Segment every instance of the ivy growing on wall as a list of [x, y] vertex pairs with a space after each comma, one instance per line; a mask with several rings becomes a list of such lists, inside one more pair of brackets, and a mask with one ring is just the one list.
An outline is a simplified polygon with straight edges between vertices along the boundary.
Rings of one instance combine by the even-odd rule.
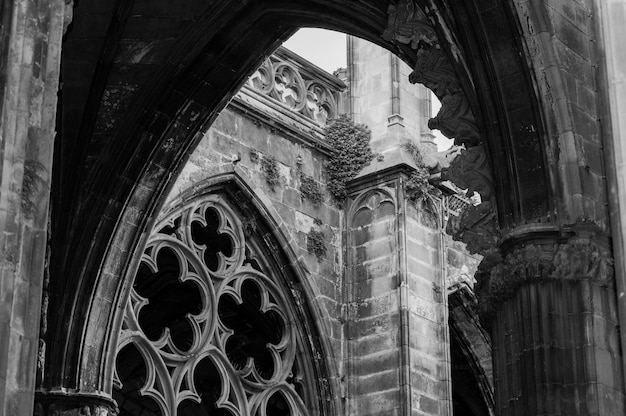
[[323, 231], [317, 231], [314, 229], [312, 227], [307, 235], [307, 250], [310, 254], [314, 254], [318, 259], [318, 260], [326, 256], [327, 250], [324, 240], [325, 236]]
[[300, 182], [299, 190], [303, 198], [310, 200], [314, 205], [320, 204], [324, 200], [322, 191], [320, 186], [316, 180], [311, 176], [308, 175], [303, 172], [303, 160], [301, 156], [298, 156], [296, 162], [296, 169], [299, 176]]
[[280, 175], [277, 160], [272, 156], [264, 156], [261, 160], [261, 168], [264, 174], [267, 183], [272, 191], [275, 191], [275, 186], [280, 183]]
[[24, 162], [24, 168], [21, 201], [21, 207], [24, 217], [31, 218], [35, 210], [35, 204], [33, 200], [40, 186], [44, 186], [45, 182], [42, 178], [41, 173], [46, 170], [42, 163], [36, 160], [29, 159]]
[[326, 171], [328, 179], [327, 187], [329, 191], [338, 202], [342, 202], [347, 197], [346, 188], [346, 183], [353, 178], [372, 160], [374, 156], [369, 145], [371, 133], [365, 125], [356, 124], [345, 115], [341, 115], [331, 123], [325, 127], [326, 140], [333, 150], [330, 158], [326, 166]]
[[323, 200], [323, 195], [320, 186], [314, 178], [306, 174], [302, 173], [300, 177], [300, 185], [299, 189], [303, 197], [311, 201], [314, 205], [320, 204]]
[[423, 157], [418, 146], [410, 142], [404, 145], [405, 150], [411, 155], [416, 165], [416, 169], [407, 180], [405, 184], [405, 193], [407, 198], [428, 215], [427, 223], [431, 223], [434, 227], [436, 224], [437, 211], [435, 198], [441, 196], [441, 191], [429, 182], [430, 173], [423, 161]]

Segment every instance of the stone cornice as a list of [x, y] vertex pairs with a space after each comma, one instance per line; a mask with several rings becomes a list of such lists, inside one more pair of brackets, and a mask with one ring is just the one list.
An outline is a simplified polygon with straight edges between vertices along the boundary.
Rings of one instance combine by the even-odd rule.
[[111, 397], [98, 394], [79, 393], [62, 391], [47, 392], [39, 391], [35, 395], [35, 399], [34, 416], [89, 416], [93, 415], [104, 416], [116, 416], [119, 411], [117, 404]]

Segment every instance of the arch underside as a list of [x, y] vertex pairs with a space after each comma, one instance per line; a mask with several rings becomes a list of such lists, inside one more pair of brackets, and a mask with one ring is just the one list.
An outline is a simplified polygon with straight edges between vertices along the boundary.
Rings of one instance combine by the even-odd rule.
[[[61, 139], [56, 142], [54, 167], [50, 304], [44, 389], [63, 387], [80, 391], [111, 393], [103, 368], [111, 368], [106, 354], [115, 344], [114, 332], [121, 326], [119, 315], [111, 312], [122, 309], [129, 295], [129, 272], [140, 249], [147, 244], [147, 235], [174, 179], [208, 127], [244, 81], [278, 44], [301, 26], [314, 26], [343, 31], [369, 40], [389, 49], [413, 66], [421, 48], [395, 40], [384, 40], [381, 36], [389, 24], [388, 1], [349, 2], [324, 0], [274, 1], [214, 1], [208, 6], [200, 0], [156, 4], [137, 0], [133, 2], [90, 2], [78, 4], [64, 47], [63, 89], [61, 95]], [[544, 157], [543, 129], [534, 96], [533, 80], [523, 53], [513, 12], [500, 2], [484, 10], [479, 2], [440, 4], [426, 0], [420, 3], [454, 72], [479, 134], [469, 145], [484, 149], [482, 169], [474, 173], [480, 183], [492, 181], [492, 213], [496, 211], [499, 228], [506, 230], [523, 223], [540, 219], [547, 221], [552, 206]]]

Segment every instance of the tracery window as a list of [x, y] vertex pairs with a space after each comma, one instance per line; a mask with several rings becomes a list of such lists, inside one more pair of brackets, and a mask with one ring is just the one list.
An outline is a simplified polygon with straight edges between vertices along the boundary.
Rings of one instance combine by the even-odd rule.
[[289, 293], [276, 277], [277, 272], [270, 262], [264, 260], [261, 248], [255, 238], [247, 236], [237, 213], [221, 195], [212, 194], [174, 211], [156, 225], [142, 256], [126, 311], [117, 353], [114, 396], [120, 408], [120, 415], [140, 415], [275, 416], [282, 415], [303, 416], [311, 414], [313, 391], [306, 350], [301, 344], [302, 337], [294, 320]]

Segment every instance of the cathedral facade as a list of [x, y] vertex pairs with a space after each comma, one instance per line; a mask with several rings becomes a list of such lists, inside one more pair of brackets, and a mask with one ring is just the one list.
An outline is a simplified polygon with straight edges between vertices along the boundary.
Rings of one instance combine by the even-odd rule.
[[[624, 415], [626, 261], [624, 256], [626, 95], [625, 1], [421, 0], [176, 1], [12, 0], [0, 5], [0, 182], [0, 414], [73, 415]], [[279, 45], [300, 27], [319, 27], [348, 33], [348, 68], [332, 76]], [[451, 150], [438, 153], [432, 141], [432, 129], [455, 141]], [[438, 114], [430, 114], [430, 93], [442, 102]]]

